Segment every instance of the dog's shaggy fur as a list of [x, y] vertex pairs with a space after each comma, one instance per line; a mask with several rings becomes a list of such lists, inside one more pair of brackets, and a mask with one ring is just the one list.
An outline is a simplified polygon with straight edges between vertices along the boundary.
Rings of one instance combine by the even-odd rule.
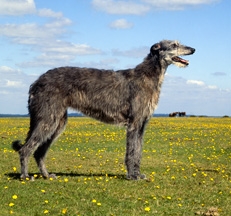
[[161, 87], [167, 67], [173, 63], [180, 67], [188, 66], [188, 62], [178, 56], [194, 54], [195, 49], [181, 45], [178, 41], [173, 41], [165, 40], [151, 46], [150, 52], [141, 64], [137, 65], [134, 69], [120, 70], [115, 72], [111, 70], [102, 70], [90, 68], [66, 67], [62, 67], [53, 69], [40, 76], [30, 87], [28, 105], [30, 117], [30, 127], [24, 146], [18, 140], [12, 143], [13, 150], [19, 151], [21, 167], [21, 178], [28, 178], [28, 164], [29, 156], [33, 153], [38, 166], [43, 176], [47, 178], [55, 175], [49, 175], [44, 163], [46, 153], [52, 143], [64, 129], [67, 122], [67, 111], [68, 107], [78, 110], [87, 115], [106, 123], [123, 125], [127, 127], [127, 138], [125, 162], [127, 169], [127, 178], [135, 180], [146, 177], [140, 173], [140, 164], [142, 148], [142, 142], [145, 126], [153, 113], [158, 102]]

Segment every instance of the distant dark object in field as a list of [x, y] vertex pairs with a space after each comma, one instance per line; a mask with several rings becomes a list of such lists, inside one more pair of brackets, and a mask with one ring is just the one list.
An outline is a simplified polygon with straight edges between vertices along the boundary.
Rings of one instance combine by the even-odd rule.
[[170, 117], [176, 117], [178, 115], [180, 117], [185, 117], [186, 116], [186, 112], [172, 112], [174, 113], [170, 113], [169, 116]]

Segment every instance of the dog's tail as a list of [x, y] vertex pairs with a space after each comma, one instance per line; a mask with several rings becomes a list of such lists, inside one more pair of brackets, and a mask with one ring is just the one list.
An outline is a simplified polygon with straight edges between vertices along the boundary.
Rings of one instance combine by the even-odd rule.
[[17, 140], [13, 142], [12, 145], [13, 150], [17, 151], [17, 152], [21, 149], [23, 145], [22, 146], [21, 141]]

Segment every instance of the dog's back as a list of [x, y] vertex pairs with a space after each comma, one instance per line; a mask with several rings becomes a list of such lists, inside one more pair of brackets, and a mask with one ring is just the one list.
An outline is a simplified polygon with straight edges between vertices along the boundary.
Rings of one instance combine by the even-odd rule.
[[115, 72], [111, 70], [104, 70], [73, 67], [62, 67], [51, 70], [39, 77], [40, 78], [31, 85], [29, 93], [29, 112], [35, 114], [39, 110], [43, 111], [43, 115], [50, 113], [49, 109], [55, 112], [65, 110], [68, 108], [72, 108], [82, 112], [82, 113], [102, 121], [109, 123], [122, 124], [126, 124], [126, 119], [128, 114], [129, 104], [129, 100], [131, 92], [130, 83], [127, 79], [129, 71], [125, 71]]

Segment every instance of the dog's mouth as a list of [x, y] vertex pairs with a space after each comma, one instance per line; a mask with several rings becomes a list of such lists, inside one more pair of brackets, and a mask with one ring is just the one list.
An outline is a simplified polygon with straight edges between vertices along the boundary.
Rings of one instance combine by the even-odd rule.
[[181, 58], [177, 56], [175, 56], [171, 59], [175, 62], [178, 62], [186, 66], [189, 65], [189, 61]]

